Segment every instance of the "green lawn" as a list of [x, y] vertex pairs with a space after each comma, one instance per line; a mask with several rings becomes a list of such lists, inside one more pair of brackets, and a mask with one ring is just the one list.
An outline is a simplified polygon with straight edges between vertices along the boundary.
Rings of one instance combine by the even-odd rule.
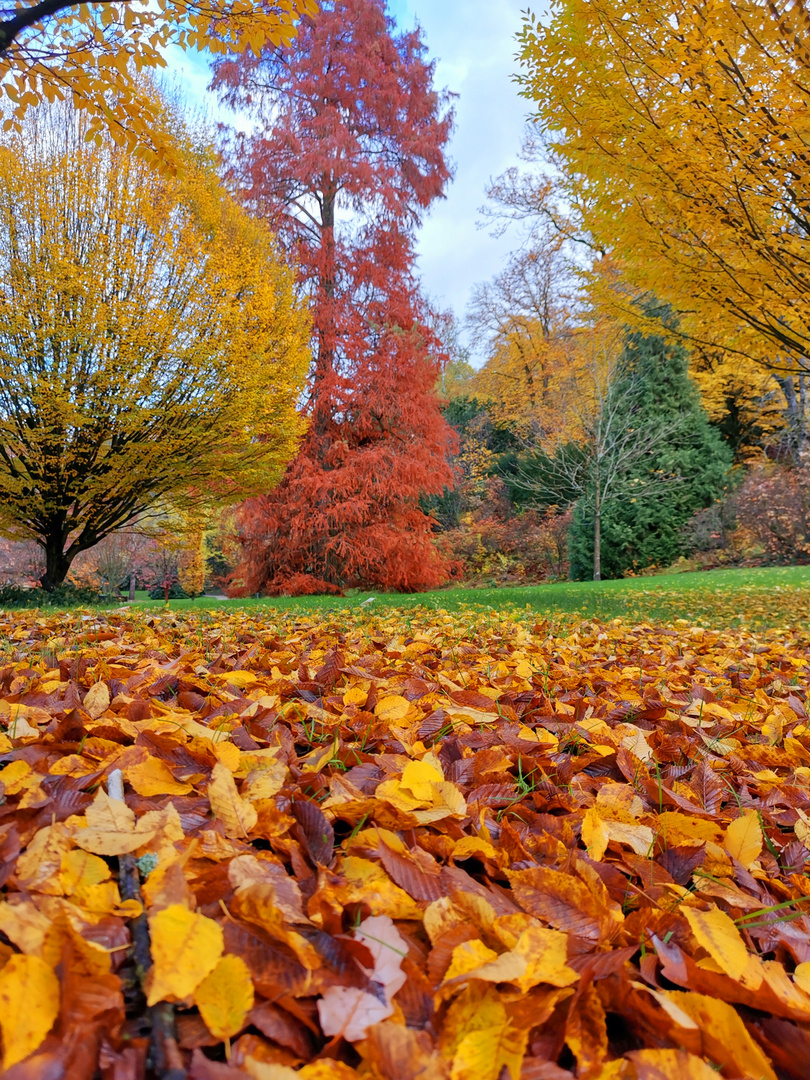
[[[374, 614], [397, 610], [459, 611], [465, 608], [530, 611], [542, 619], [596, 618], [604, 620], [620, 617], [626, 620], [671, 624], [679, 618], [695, 625], [719, 627], [810, 627], [810, 566], [722, 570], [700, 573], [687, 573], [601, 582], [566, 582], [533, 586], [478, 589], [453, 588], [418, 594], [397, 594], [353, 592], [345, 598], [329, 596], [224, 600], [209, 597], [169, 602], [168, 610], [205, 612], [249, 610], [253, 615], [265, 609], [271, 618], [276, 614], [332, 614], [354, 609], [374, 597], [365, 609]], [[110, 605], [144, 611], [167, 611], [164, 601], [150, 601], [145, 592], [139, 591], [134, 605]]]
[[[482, 589], [448, 589], [415, 595], [356, 592], [342, 599], [328, 596], [292, 598], [269, 598], [225, 601], [206, 598], [169, 602], [169, 610], [268, 609], [278, 613], [335, 613], [345, 609], [354, 609], [374, 595], [371, 610], [424, 608], [456, 611], [464, 607], [529, 609], [543, 617], [568, 616], [630, 619], [671, 623], [677, 618], [708, 626], [801, 626], [810, 624], [810, 567], [718, 570], [704, 573], [689, 573], [601, 582], [566, 582], [535, 586]], [[163, 601], [146, 601], [133, 606], [146, 609], [166, 609]]]

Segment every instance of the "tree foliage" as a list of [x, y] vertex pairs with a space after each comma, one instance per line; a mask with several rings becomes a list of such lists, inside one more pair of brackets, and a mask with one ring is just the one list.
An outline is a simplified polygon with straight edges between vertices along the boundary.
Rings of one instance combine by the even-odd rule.
[[810, 278], [807, 273], [810, 119], [806, 45], [802, 44], [803, 5], [795, 4], [787, 15], [774, 3], [666, 1], [652, 5], [605, 0], [555, 0], [548, 23], [528, 15], [521, 38], [523, 91], [537, 104], [537, 119], [548, 139], [563, 192], [583, 234], [614, 257], [622, 287], [610, 281], [610, 301], [634, 322], [645, 316], [632, 302], [638, 292], [655, 294], [683, 315], [677, 331], [711, 349], [721, 348], [783, 370], [803, 369], [810, 349]]
[[310, 424], [300, 452], [276, 492], [247, 504], [239, 520], [245, 557], [239, 576], [245, 590], [335, 589], [361, 583], [407, 590], [438, 584], [446, 570], [431, 541], [432, 523], [419, 507], [420, 495], [441, 492], [452, 480], [446, 457], [453, 436], [441, 416], [435, 390], [440, 371], [439, 344], [430, 328], [430, 315], [414, 276], [414, 231], [425, 211], [442, 193], [450, 174], [444, 152], [453, 121], [445, 96], [433, 88], [433, 69], [418, 31], [398, 34], [382, 0], [329, 0], [317, 15], [303, 18], [294, 44], [219, 62], [215, 83], [230, 104], [247, 110], [256, 122], [255, 134], [234, 137], [228, 160], [249, 208], [272, 224], [298, 262], [301, 286], [311, 300], [313, 315], [313, 362], [304, 408]]
[[42, 101], [71, 100], [76, 107], [88, 111], [88, 137], [106, 130], [116, 141], [138, 149], [143, 156], [175, 166], [178, 162], [170, 134], [162, 124], [161, 115], [139, 76], [143, 70], [166, 67], [166, 51], [174, 47], [218, 54], [259, 50], [268, 41], [279, 45], [295, 35], [295, 21], [303, 12], [314, 12], [317, 0], [273, 0], [268, 5], [247, 0], [212, 0], [208, 2], [168, 0], [145, 4], [95, 2], [82, 4], [75, 0], [20, 0], [4, 11], [0, 26], [0, 97], [4, 97], [9, 107], [4, 129], [20, 132], [27, 110]]
[[90, 120], [65, 104], [30, 113], [22, 136], [9, 136], [0, 149], [0, 526], [8, 536], [34, 540], [45, 550], [47, 584], [61, 582], [75, 555], [143, 514], [158, 501], [200, 505], [231, 502], [269, 486], [295, 448], [300, 426], [294, 407], [305, 371], [308, 319], [294, 295], [294, 282], [264, 226], [254, 222], [221, 190], [210, 154], [186, 144], [186, 166], [181, 177], [165, 178], [106, 137], [100, 146], [86, 141]]
[[574, 513], [570, 536], [570, 574], [572, 578], [613, 577], [652, 566], [668, 566], [683, 552], [682, 528], [694, 512], [707, 506], [722, 493], [725, 475], [731, 463], [731, 453], [709, 421], [694, 384], [690, 381], [684, 350], [667, 344], [666, 339], [630, 332], [599, 409], [589, 460], [582, 473], [581, 492]]

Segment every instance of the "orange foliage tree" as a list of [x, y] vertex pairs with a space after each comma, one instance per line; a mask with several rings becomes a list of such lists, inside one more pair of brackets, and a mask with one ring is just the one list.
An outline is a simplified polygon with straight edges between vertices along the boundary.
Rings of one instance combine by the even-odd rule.
[[337, 591], [350, 584], [414, 591], [441, 583], [447, 570], [432, 541], [432, 520], [420, 510], [419, 496], [440, 492], [453, 481], [446, 457], [452, 438], [434, 393], [440, 369], [438, 344], [413, 272], [415, 229], [428, 206], [440, 196], [451, 173], [443, 153], [453, 122], [446, 95], [436, 91], [419, 31], [398, 34], [382, 0], [329, 0], [317, 15], [303, 17], [295, 43], [219, 63], [214, 83], [230, 104], [246, 109], [257, 120], [256, 134], [233, 137], [230, 165], [250, 208], [270, 223], [299, 262], [301, 288], [310, 296], [313, 312], [313, 363], [304, 407], [310, 424], [299, 454], [276, 491], [246, 503], [238, 521], [243, 557], [234, 584], [244, 591], [294, 592]]

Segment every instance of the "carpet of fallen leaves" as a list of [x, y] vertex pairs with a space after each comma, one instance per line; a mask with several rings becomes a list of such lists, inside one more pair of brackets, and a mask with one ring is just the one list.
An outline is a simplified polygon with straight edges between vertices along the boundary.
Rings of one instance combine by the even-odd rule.
[[99, 616], [0, 615], [0, 1018], [4, 1080], [181, 1080], [564, 1080], [680, 1080], [805, 1078], [810, 1055], [810, 724], [806, 711], [810, 639], [805, 631], [729, 631], [591, 622], [556, 630], [526, 614], [303, 617], [159, 615], [120, 612]]

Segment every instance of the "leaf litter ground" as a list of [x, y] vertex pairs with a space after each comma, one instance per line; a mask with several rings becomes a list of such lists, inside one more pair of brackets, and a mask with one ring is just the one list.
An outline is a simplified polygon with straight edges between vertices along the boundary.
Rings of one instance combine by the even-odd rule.
[[0, 1022], [5, 1080], [135, 1080], [149, 1076], [195, 1080], [355, 1080], [524, 1080], [806, 1077], [810, 1053], [810, 722], [805, 711], [810, 639], [805, 631], [749, 631], [588, 622], [554, 626], [528, 615], [420, 612], [281, 618], [236, 611], [204, 626], [194, 613], [0, 616], [0, 785]]

